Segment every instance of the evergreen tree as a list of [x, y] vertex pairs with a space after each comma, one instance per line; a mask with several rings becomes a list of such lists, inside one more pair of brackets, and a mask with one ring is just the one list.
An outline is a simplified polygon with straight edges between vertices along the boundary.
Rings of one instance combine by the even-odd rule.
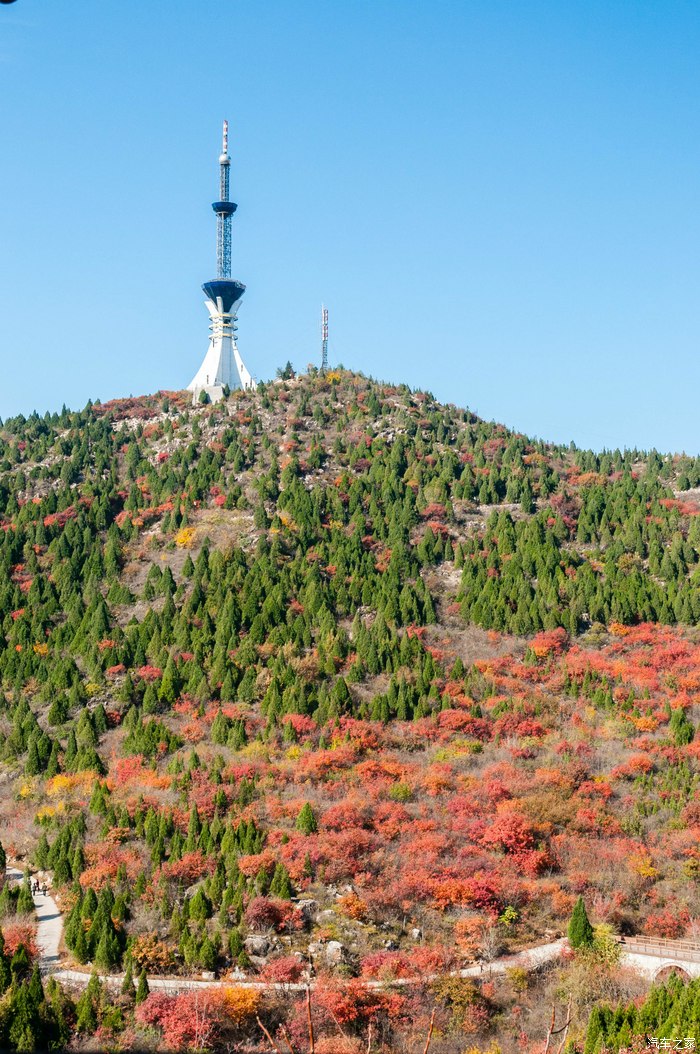
[[40, 1015], [41, 1002], [36, 1002], [35, 993], [29, 984], [19, 984], [14, 987], [11, 994], [8, 1010], [9, 1025], [8, 1036], [10, 1048], [18, 1052], [32, 1052], [39, 1049], [42, 1036], [42, 1023]]
[[121, 987], [121, 994], [133, 997], [135, 993], [134, 991], [133, 962], [130, 954], [126, 961], [126, 966], [124, 976]]
[[571, 947], [575, 949], [591, 947], [593, 943], [594, 933], [590, 922], [588, 918], [583, 897], [580, 895], [574, 907], [568, 927], [568, 937]]
[[29, 881], [25, 878], [20, 888], [19, 895], [17, 900], [16, 909], [18, 914], [29, 914], [34, 912], [34, 902]]
[[296, 821], [296, 828], [304, 834], [309, 835], [318, 831], [318, 824], [313, 810], [310, 803], [306, 802], [300, 811]]
[[87, 986], [76, 1004], [76, 1030], [80, 1033], [91, 1034], [97, 1029], [101, 1000], [102, 990], [98, 974], [94, 971]]
[[142, 969], [139, 976], [135, 998], [136, 1006], [143, 1002], [148, 996], [150, 991], [147, 979], [146, 971]]
[[6, 991], [11, 982], [11, 976], [10, 961], [6, 953], [5, 947], [4, 937], [0, 929], [0, 996]]

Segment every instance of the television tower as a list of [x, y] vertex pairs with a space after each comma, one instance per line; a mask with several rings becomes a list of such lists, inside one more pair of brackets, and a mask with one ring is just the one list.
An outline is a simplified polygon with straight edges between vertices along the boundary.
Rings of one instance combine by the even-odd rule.
[[328, 370], [328, 309], [322, 305], [322, 359], [321, 372], [324, 373]]
[[224, 120], [222, 149], [219, 159], [220, 176], [219, 183], [219, 200], [212, 204], [217, 224], [217, 277], [201, 286], [206, 295], [205, 303], [210, 315], [210, 329], [209, 346], [201, 365], [188, 387], [193, 394], [193, 403], [198, 402], [204, 390], [213, 403], [223, 397], [225, 387], [247, 389], [256, 387], [256, 383], [242, 361], [236, 342], [238, 308], [246, 286], [231, 277], [231, 220], [238, 206], [230, 200], [230, 160], [228, 152], [228, 122]]

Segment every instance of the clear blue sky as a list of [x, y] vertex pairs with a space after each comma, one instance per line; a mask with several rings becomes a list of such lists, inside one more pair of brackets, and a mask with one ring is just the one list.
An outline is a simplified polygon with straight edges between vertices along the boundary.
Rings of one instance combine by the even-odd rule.
[[383, 379], [406, 382], [534, 435], [591, 446], [644, 446], [700, 452], [700, 194], [700, 3], [689, 0], [44, 0], [21, 0], [0, 8], [0, 416], [187, 385], [207, 348], [207, 317], [199, 285], [215, 273], [215, 198], [221, 120], [231, 122], [235, 275], [248, 285], [238, 320], [243, 359], [260, 379], [290, 358], [297, 368], [319, 359], [320, 302], [330, 306], [331, 359]]

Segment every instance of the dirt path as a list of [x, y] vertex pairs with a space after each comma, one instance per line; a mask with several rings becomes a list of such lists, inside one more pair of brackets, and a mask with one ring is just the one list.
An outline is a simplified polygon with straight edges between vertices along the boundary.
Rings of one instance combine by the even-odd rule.
[[[37, 942], [40, 954], [39, 965], [42, 973], [47, 973], [55, 969], [59, 962], [59, 949], [63, 928], [63, 922], [61, 913], [56, 902], [50, 894], [37, 893], [32, 895], [37, 919]], [[9, 882], [14, 883], [21, 883], [23, 879], [23, 872], [9, 865], [6, 870], [6, 875]]]

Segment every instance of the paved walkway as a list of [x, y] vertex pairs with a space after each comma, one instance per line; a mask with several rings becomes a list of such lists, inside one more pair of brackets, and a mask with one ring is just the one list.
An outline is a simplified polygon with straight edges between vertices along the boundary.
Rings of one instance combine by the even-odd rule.
[[[700, 973], [700, 943], [689, 941], [677, 941], [639, 937], [621, 939], [623, 961], [652, 977], [662, 968], [681, 964], [691, 976]], [[33, 898], [37, 917], [37, 941], [40, 952], [39, 966], [43, 973], [51, 972], [56, 979], [75, 988], [85, 988], [92, 975], [90, 971], [58, 969], [60, 962], [59, 950], [63, 928], [62, 915], [52, 895], [35, 894]], [[447, 975], [465, 978], [485, 978], [492, 974], [501, 974], [514, 967], [531, 969], [558, 958], [567, 944], [565, 937], [521, 952], [499, 958], [490, 963], [478, 963]], [[239, 979], [235, 976], [220, 981], [154, 976], [148, 978], [149, 988], [173, 994], [188, 991], [234, 985], [255, 990], [305, 991], [307, 983], [286, 984]], [[389, 982], [371, 980], [364, 982], [367, 988], [408, 987], [436, 980], [442, 975], [435, 975], [398, 979]], [[121, 987], [124, 974], [100, 975], [100, 980], [112, 989]], [[8, 867], [6, 872], [9, 882], [17, 883], [23, 881], [23, 872], [14, 867]]]
[[[541, 945], [535, 948], [499, 958], [490, 964], [477, 964], [458, 971], [452, 971], [447, 974], [434, 974], [388, 981], [378, 980], [366, 980], [363, 985], [369, 989], [382, 989], [387, 987], [402, 988], [425, 984], [445, 976], [468, 978], [487, 978], [491, 974], [503, 973], [513, 967], [532, 969], [559, 956], [567, 942], [563, 939]], [[148, 982], [150, 990], [175, 994], [194, 990], [234, 986], [254, 990], [277, 990], [289, 992], [304, 992], [308, 986], [313, 990], [315, 982], [280, 983], [240, 980], [235, 977], [217, 981], [211, 981], [182, 978], [149, 977]], [[52, 974], [56, 979], [73, 987], [85, 987], [92, 976], [88, 972], [72, 970], [60, 970]], [[112, 989], [120, 988], [124, 974], [100, 975], [100, 980]]]
[[[59, 950], [63, 928], [63, 919], [55, 900], [48, 894], [35, 894], [33, 898], [37, 917], [37, 942], [40, 952], [39, 966], [43, 973], [51, 972], [57, 980], [74, 987], [85, 987], [92, 976], [91, 972], [83, 970], [57, 969], [60, 962]], [[449, 974], [465, 978], [487, 976], [491, 973], [502, 973], [513, 966], [532, 968], [558, 957], [566, 942], [561, 939], [512, 955], [502, 957], [489, 964], [478, 964]], [[234, 977], [220, 981], [162, 977], [149, 977], [149, 987], [153, 990], [175, 993], [234, 984], [238, 986], [255, 990], [275, 989], [289, 991], [306, 991], [306, 983], [283, 984], [270, 982], [248, 981]], [[389, 982], [394, 987], [407, 987], [438, 979], [439, 974], [427, 976], [399, 979]], [[121, 987], [124, 974], [102, 974], [99, 979], [112, 989]], [[23, 871], [9, 865], [6, 871], [7, 879], [13, 883], [23, 882]], [[366, 981], [367, 988], [383, 988], [388, 983], [384, 981]]]
[[[48, 973], [55, 969], [60, 960], [59, 949], [63, 928], [63, 921], [61, 913], [56, 902], [50, 894], [35, 893], [33, 898], [37, 921], [37, 942], [40, 954], [39, 965], [42, 973]], [[24, 875], [22, 871], [9, 865], [6, 870], [7, 879], [12, 883], [22, 883]]]

